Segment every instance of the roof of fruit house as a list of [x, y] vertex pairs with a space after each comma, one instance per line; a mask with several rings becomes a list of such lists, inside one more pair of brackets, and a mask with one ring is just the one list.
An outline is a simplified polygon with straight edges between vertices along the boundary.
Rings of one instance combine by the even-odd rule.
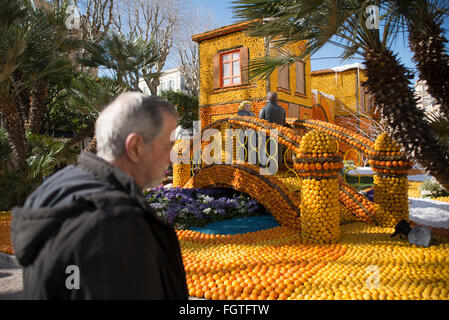
[[248, 21], [240, 21], [236, 23], [225, 26], [212, 30], [197, 34], [192, 36], [192, 40], [196, 42], [200, 42], [204, 40], [209, 39], [227, 34], [243, 30], [247, 28], [248, 28], [249, 24], [258, 20], [250, 20]]
[[341, 72], [354, 69], [360, 69], [361, 71], [365, 71], [365, 70], [362, 65], [358, 63], [353, 63], [355, 64], [349, 64], [335, 67], [327, 69], [316, 70], [311, 72], [312, 75], [328, 74], [329, 73]]

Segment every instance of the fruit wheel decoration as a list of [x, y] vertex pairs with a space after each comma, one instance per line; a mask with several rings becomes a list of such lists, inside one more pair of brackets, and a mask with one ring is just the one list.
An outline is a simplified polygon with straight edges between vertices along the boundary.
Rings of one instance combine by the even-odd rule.
[[304, 242], [309, 243], [332, 243], [339, 239], [340, 233], [340, 223], [339, 184], [338, 175], [343, 165], [341, 161], [341, 157], [337, 155], [337, 145], [335, 139], [322, 131], [314, 130], [307, 133], [302, 139], [300, 147], [300, 151], [294, 167], [298, 167], [299, 173], [303, 177], [301, 185], [301, 235]]
[[[358, 180], [357, 187], [361, 182], [361, 178], [359, 172], [357, 171], [357, 167], [361, 166], [362, 162], [362, 158], [358, 150], [354, 148], [353, 148], [346, 151], [343, 158], [343, 162], [346, 168], [343, 173], [343, 178], [347, 183], [346, 177], [347, 173], [352, 170], [353, 171], [357, 174]], [[357, 156], [357, 162], [352, 165], [350, 161], [348, 159], [350, 154], [355, 152]]]
[[376, 138], [375, 145], [376, 155], [370, 158], [369, 163], [372, 167], [375, 173], [374, 178], [374, 192], [375, 214], [376, 221], [382, 226], [389, 227], [394, 227], [400, 220], [409, 218], [408, 201], [408, 185], [407, 172], [412, 167], [413, 163], [407, 160], [406, 156], [401, 152], [397, 143], [385, 132]]
[[[286, 169], [286, 171], [282, 173], [283, 178], [279, 177], [286, 185], [290, 192], [299, 192], [300, 190], [301, 183], [301, 179], [298, 173], [295, 169], [294, 165], [292, 161], [296, 158], [293, 152], [288, 148], [285, 152], [283, 156], [284, 165]], [[280, 172], [277, 174], [281, 174]]]

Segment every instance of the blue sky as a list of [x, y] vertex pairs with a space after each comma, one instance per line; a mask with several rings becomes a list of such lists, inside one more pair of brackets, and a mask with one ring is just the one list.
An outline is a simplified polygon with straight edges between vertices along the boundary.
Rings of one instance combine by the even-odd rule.
[[[218, 26], [222, 26], [233, 23], [238, 20], [233, 17], [232, 8], [232, 0], [196, 0], [197, 3], [208, 12], [212, 12], [214, 20]], [[341, 61], [338, 57], [341, 52], [341, 50], [335, 46], [331, 45], [327, 45], [311, 57], [311, 62], [312, 70], [317, 70], [358, 62], [363, 62], [360, 60], [355, 60]], [[399, 53], [400, 60], [405, 66], [414, 71], [416, 70], [412, 61], [412, 55], [407, 45], [406, 40], [398, 36], [393, 45], [393, 51]], [[443, 26], [446, 31], [446, 38], [449, 38], [449, 19], [447, 19]]]

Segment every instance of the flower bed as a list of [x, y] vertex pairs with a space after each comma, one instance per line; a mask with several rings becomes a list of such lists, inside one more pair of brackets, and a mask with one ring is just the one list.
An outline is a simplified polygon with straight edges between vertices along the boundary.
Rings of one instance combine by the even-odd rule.
[[265, 209], [257, 201], [252, 199], [246, 195], [230, 189], [224, 188], [205, 189], [195, 188], [191, 189], [175, 188], [164, 189], [160, 187], [150, 191], [147, 195], [147, 199], [156, 213], [177, 229], [186, 229], [194, 226], [201, 227], [213, 222], [240, 216], [253, 216], [266, 213]]

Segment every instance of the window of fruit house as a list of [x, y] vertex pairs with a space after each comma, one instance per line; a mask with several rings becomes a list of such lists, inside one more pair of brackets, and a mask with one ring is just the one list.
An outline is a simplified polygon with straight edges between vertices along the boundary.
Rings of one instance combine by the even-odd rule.
[[221, 65], [221, 83], [222, 87], [237, 85], [241, 84], [241, 66], [240, 51], [238, 50], [233, 52], [223, 53], [220, 55]]
[[213, 66], [214, 72], [213, 85], [215, 89], [241, 85], [245, 84], [247, 82], [247, 78], [245, 68], [248, 62], [248, 48], [242, 47], [243, 48], [229, 50], [221, 52], [213, 56]]
[[306, 95], [306, 84], [305, 67], [305, 63], [301, 61], [297, 61], [295, 65], [296, 69], [296, 93], [298, 93], [302, 95]]

